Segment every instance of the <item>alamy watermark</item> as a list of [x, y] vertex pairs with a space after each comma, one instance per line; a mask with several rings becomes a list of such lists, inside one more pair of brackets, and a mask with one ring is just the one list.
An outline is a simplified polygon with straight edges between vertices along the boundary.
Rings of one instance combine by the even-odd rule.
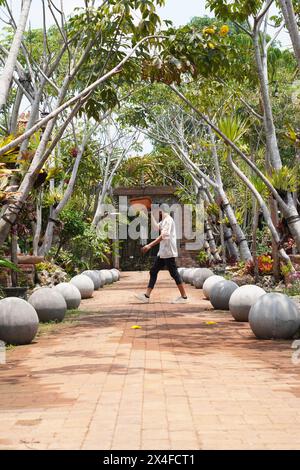
[[4, 342], [2, 341], [0, 341], [0, 365], [5, 365], [6, 363], [6, 346]]
[[175, 222], [177, 241], [185, 240], [185, 249], [198, 251], [203, 247], [205, 239], [204, 222], [205, 211], [203, 200], [198, 204], [186, 204], [184, 205], [176, 203], [170, 205], [165, 203], [159, 204], [152, 204], [151, 209], [140, 203], [128, 204], [128, 198], [120, 195], [117, 207], [112, 204], [102, 204], [101, 209], [101, 219], [97, 229], [100, 236], [114, 240], [140, 240], [141, 244], [145, 243], [150, 239], [156, 239], [159, 235], [158, 225], [161, 213], [169, 213]]

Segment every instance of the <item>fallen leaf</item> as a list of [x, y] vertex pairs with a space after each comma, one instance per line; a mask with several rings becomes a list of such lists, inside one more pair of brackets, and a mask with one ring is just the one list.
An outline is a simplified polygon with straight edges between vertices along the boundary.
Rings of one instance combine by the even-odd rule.
[[143, 327], [136, 325], [135, 325], [130, 328], [132, 329], [140, 329]]
[[216, 322], [212, 321], [208, 321], [207, 320], [206, 325], [213, 325], [218, 324]]

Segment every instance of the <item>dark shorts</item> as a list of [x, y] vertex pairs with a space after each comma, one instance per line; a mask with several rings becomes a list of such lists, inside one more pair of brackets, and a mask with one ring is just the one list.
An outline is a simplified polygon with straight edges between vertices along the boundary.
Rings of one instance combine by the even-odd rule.
[[153, 266], [150, 271], [150, 279], [148, 287], [149, 288], [153, 289], [156, 283], [158, 274], [160, 270], [161, 270], [165, 267], [168, 269], [171, 276], [175, 281], [177, 285], [181, 285], [183, 282], [181, 277], [178, 271], [175, 258], [174, 257], [170, 258], [161, 259], [160, 257], [157, 257]]

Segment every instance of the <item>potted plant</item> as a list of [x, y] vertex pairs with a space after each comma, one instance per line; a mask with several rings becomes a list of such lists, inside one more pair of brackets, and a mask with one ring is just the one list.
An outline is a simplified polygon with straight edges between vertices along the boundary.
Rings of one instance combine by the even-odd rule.
[[[14, 297], [25, 298], [28, 288], [26, 287], [22, 287], [14, 285], [11, 287], [2, 287], [1, 290], [4, 296], [7, 297]], [[17, 274], [21, 272], [17, 266], [6, 258], [0, 257], [0, 269], [5, 269]], [[14, 281], [13, 284], [15, 284]], [[13, 275], [12, 278], [13, 280]]]

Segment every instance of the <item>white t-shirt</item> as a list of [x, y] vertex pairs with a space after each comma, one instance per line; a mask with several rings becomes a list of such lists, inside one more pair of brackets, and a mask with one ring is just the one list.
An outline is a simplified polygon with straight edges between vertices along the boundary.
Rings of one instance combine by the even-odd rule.
[[175, 223], [173, 219], [169, 214], [159, 223], [160, 232], [161, 230], [162, 240], [160, 244], [158, 255], [161, 259], [171, 258], [174, 257], [178, 257], [177, 242]]

